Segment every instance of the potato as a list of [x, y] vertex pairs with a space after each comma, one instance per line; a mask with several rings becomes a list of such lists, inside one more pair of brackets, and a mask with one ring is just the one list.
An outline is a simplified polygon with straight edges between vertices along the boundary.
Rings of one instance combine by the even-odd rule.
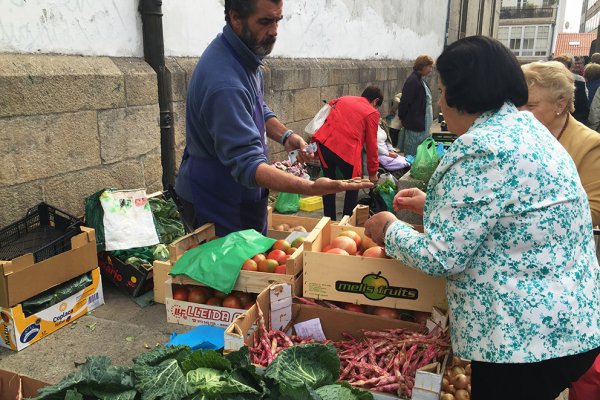
[[295, 226], [291, 228], [291, 231], [295, 231], [306, 232], [308, 231], [302, 226], [298, 225], [299, 226]]

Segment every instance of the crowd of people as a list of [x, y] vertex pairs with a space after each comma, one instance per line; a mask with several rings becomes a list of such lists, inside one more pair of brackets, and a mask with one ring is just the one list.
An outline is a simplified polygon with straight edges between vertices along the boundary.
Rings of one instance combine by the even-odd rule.
[[[311, 154], [305, 138], [284, 126], [265, 102], [262, 69], [263, 59], [273, 50], [283, 6], [282, 0], [225, 0], [225, 26], [201, 56], [189, 85], [186, 106], [186, 144], [175, 189], [183, 204], [182, 218], [193, 228], [212, 221], [219, 236], [250, 227], [266, 233], [268, 190], [324, 196], [325, 214], [336, 220], [335, 193], [346, 192], [343, 214], [350, 214], [356, 202], [356, 190], [372, 188], [381, 162], [397, 162], [402, 155], [415, 155], [419, 144], [431, 134], [433, 96], [426, 79], [435, 66], [438, 74], [439, 105], [450, 131], [458, 136], [441, 159], [424, 192], [416, 188], [400, 190], [394, 198], [394, 210], [408, 209], [423, 215], [423, 233], [397, 219], [393, 212], [380, 212], [365, 223], [365, 234], [384, 247], [387, 254], [427, 274], [446, 277], [453, 352], [472, 361], [472, 399], [502, 399], [507, 394], [498, 388], [498, 382], [510, 382], [515, 389], [510, 398], [552, 400], [567, 387], [573, 400], [600, 398], [600, 272], [592, 231], [600, 222], [600, 119], [600, 55], [585, 67], [578, 61], [561, 55], [554, 60], [521, 66], [512, 52], [496, 40], [481, 36], [466, 37], [449, 45], [435, 61], [428, 55], [418, 56], [401, 92], [394, 96], [391, 135], [381, 134], [379, 124], [384, 95], [378, 86], [368, 86], [360, 96], [344, 96], [331, 101], [328, 118], [310, 139], [317, 144], [316, 154]], [[300, 162], [319, 157], [325, 176], [314, 181], [290, 175], [269, 165], [267, 138], [279, 142], [288, 152], [297, 151]], [[366, 171], [362, 172], [362, 149], [367, 153]]]

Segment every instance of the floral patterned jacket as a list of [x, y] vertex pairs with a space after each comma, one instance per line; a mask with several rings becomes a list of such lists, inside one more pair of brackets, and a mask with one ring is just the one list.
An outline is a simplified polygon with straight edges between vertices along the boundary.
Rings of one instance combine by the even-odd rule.
[[600, 269], [595, 254], [589, 205], [573, 162], [565, 150], [529, 112], [520, 112], [509, 102], [498, 110], [485, 113], [475, 121], [471, 128], [451, 145], [429, 182], [424, 210], [425, 234], [420, 234], [401, 222], [393, 223], [387, 231], [385, 239], [387, 253], [408, 265], [434, 276], [448, 276], [447, 293], [450, 311], [453, 350], [460, 356], [473, 360], [498, 363], [530, 363], [584, 352], [600, 346]]

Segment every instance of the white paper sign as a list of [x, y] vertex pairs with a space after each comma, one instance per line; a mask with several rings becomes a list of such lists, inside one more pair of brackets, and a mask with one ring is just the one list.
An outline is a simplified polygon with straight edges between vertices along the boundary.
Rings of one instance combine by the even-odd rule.
[[293, 326], [295, 330], [297, 335], [303, 338], [312, 338], [318, 341], [322, 341], [327, 340], [323, 332], [319, 317], [314, 319], [313, 319], [298, 323]]

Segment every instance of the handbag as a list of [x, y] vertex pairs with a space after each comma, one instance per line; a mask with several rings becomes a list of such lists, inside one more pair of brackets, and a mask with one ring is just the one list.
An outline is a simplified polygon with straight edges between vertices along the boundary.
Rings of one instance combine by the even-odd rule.
[[325, 122], [332, 108], [327, 102], [317, 113], [312, 120], [308, 123], [304, 129], [304, 133], [310, 138]]

